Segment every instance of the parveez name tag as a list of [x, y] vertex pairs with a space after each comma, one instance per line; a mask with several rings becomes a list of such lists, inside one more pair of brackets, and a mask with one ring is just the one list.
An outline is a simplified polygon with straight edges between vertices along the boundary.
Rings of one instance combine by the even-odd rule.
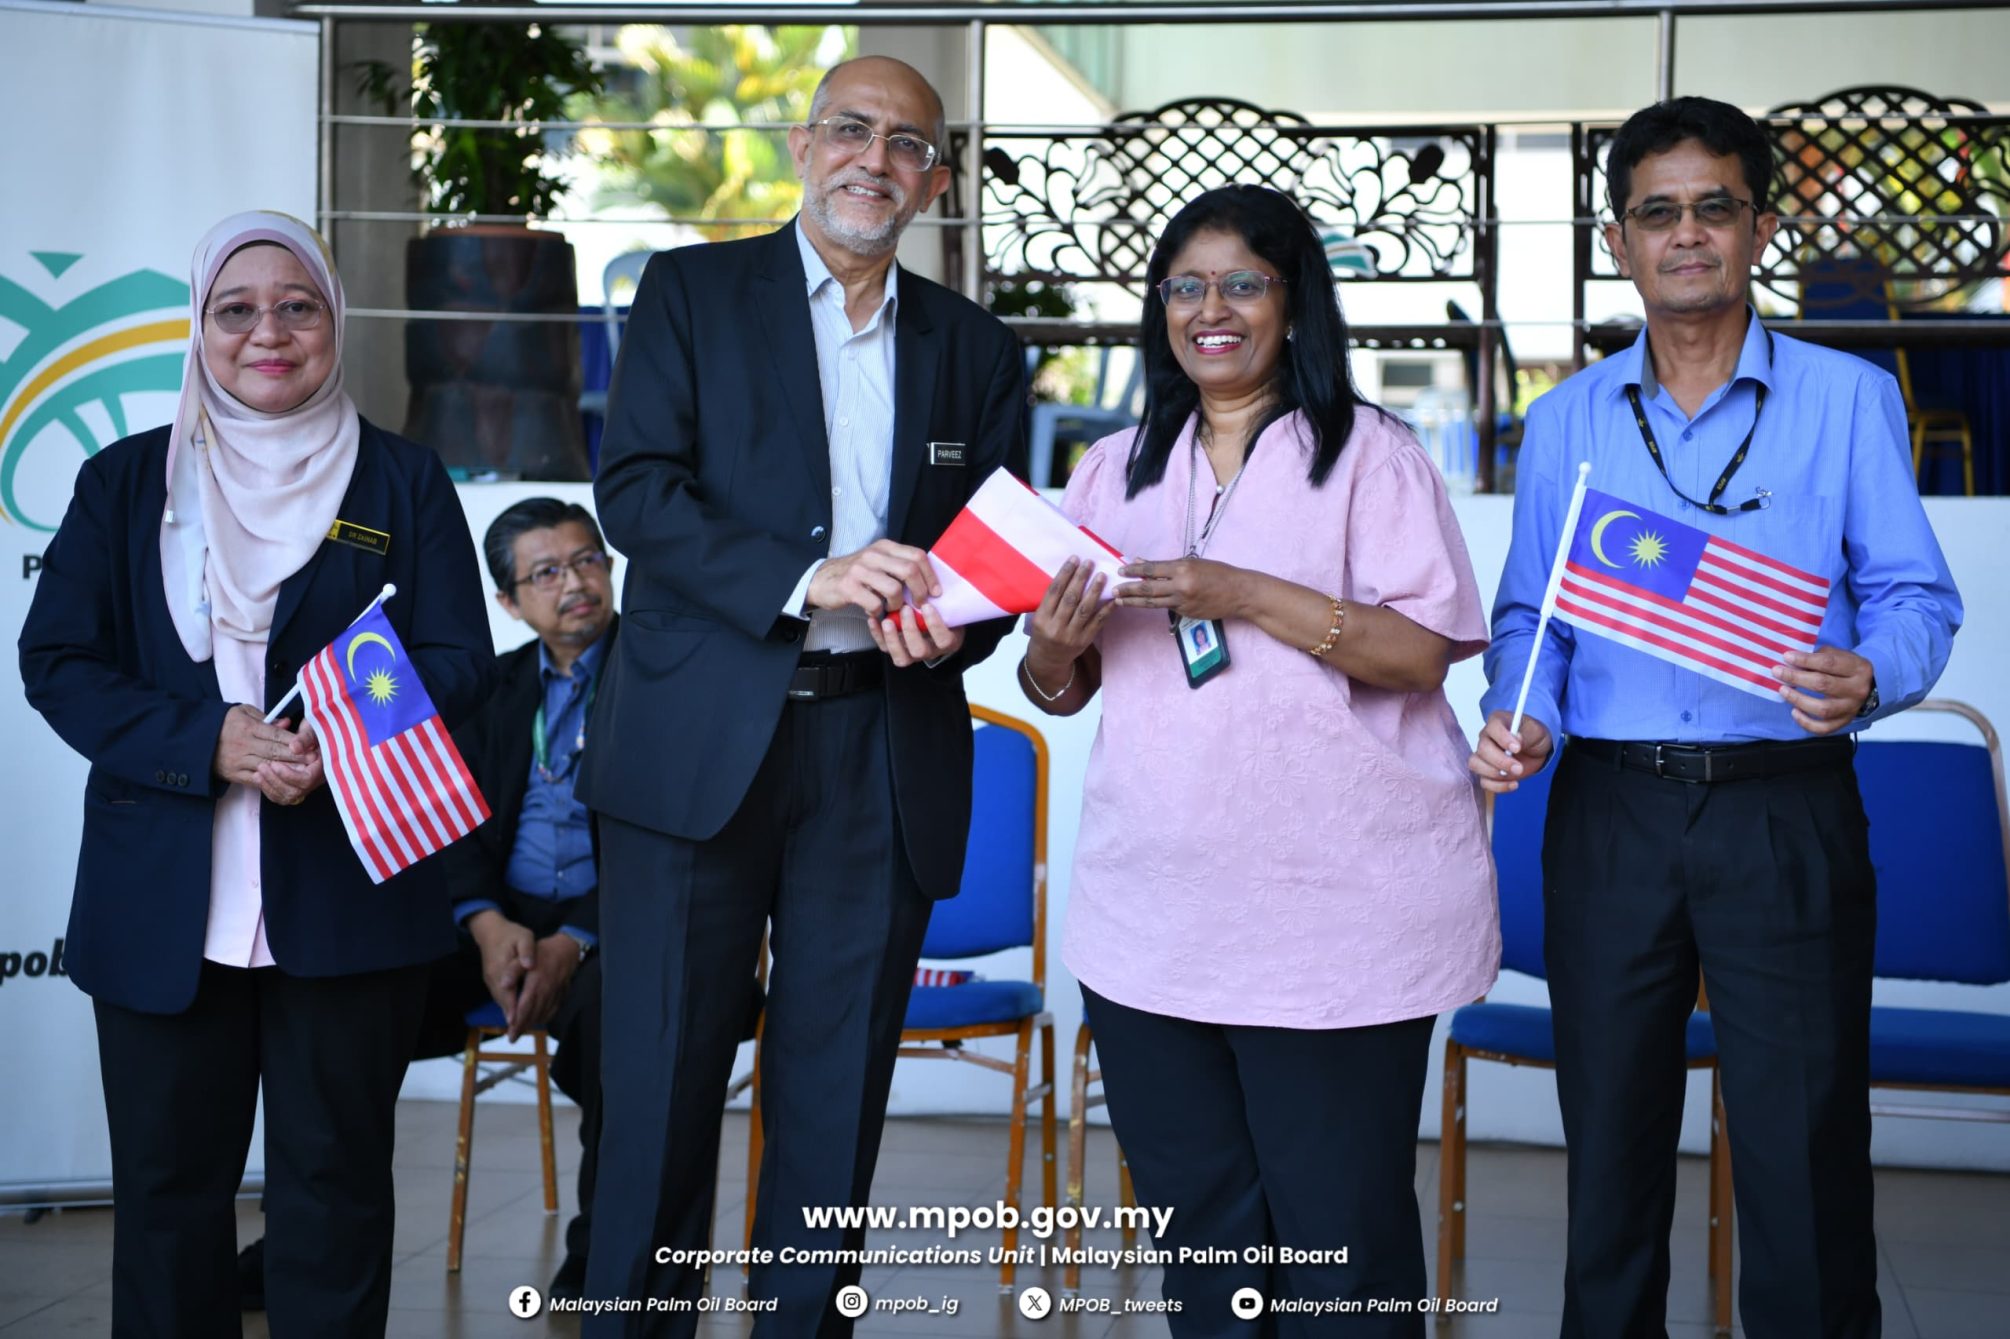
[[966, 444], [957, 442], [929, 442], [927, 445], [929, 453], [929, 464], [937, 466], [965, 467], [966, 463]]
[[360, 549], [381, 556], [387, 554], [390, 544], [390, 536], [385, 532], [338, 519], [334, 522], [326, 536], [331, 541]]

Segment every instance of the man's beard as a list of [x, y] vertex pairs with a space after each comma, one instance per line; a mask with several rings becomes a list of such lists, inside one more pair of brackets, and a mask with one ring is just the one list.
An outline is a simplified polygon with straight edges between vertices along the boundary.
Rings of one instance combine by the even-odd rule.
[[[841, 172], [824, 184], [822, 190], [805, 196], [803, 209], [816, 223], [823, 234], [846, 249], [865, 256], [878, 256], [893, 250], [908, 219], [908, 197], [903, 188], [891, 178], [876, 178], [859, 168], [850, 168]], [[894, 207], [892, 213], [877, 225], [861, 226], [846, 219], [833, 204], [832, 197], [850, 184], [865, 184], [886, 191]]]

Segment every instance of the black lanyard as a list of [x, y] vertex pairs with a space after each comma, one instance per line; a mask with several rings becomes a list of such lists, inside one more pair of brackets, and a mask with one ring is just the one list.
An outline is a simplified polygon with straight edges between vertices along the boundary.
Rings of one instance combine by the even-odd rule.
[[[1635, 416], [1636, 424], [1650, 456], [1670, 488], [1678, 498], [1707, 513], [1722, 516], [1762, 509], [1770, 505], [1770, 493], [1762, 489], [1753, 497], [1734, 507], [1723, 506], [1718, 502], [1749, 452], [1767, 397], [1767, 387], [1762, 382], [1756, 386], [1754, 416], [1750, 427], [1714, 485], [1707, 501], [1699, 501], [1690, 497], [1674, 484], [1667, 471], [1661, 450], [1648, 422], [1637, 386], [1628, 385], [1625, 392]], [[1773, 345], [1771, 332], [1766, 330], [1768, 361], [1771, 366]]]

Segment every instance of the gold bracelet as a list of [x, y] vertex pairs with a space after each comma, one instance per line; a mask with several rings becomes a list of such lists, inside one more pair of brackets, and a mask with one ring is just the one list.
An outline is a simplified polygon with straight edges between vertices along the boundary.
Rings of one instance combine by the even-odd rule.
[[1322, 659], [1333, 650], [1341, 633], [1345, 618], [1345, 606], [1342, 600], [1337, 597], [1331, 597], [1332, 620], [1331, 625], [1323, 641], [1307, 651], [1312, 657]]
[[1049, 703], [1056, 702], [1067, 693], [1075, 679], [1075, 665], [1071, 662], [1068, 677], [1060, 689], [1049, 695], [1036, 679], [1026, 658], [1022, 656], [1019, 668], [1025, 681], [1041, 699]]

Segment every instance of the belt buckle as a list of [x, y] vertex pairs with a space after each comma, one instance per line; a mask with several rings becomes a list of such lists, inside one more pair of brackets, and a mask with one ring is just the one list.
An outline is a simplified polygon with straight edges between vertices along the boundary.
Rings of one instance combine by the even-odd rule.
[[1715, 749], [1704, 748], [1700, 751], [1703, 765], [1702, 780], [1705, 784], [1712, 784], [1716, 779], [1714, 772], [1714, 763]]
[[1654, 747], [1654, 773], [1658, 779], [1666, 779], [1665, 762], [1665, 747], [1663, 743], [1657, 741]]
[[813, 689], [799, 689], [791, 688], [786, 695], [787, 699], [797, 701], [810, 701], [817, 700], [819, 694]]

